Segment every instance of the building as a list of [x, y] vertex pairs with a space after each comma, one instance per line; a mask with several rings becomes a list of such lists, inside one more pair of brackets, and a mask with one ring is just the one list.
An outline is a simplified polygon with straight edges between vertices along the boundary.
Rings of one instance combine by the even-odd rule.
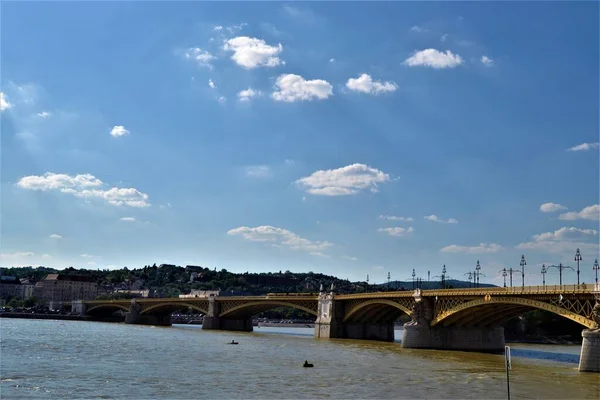
[[39, 299], [46, 300], [50, 302], [70, 302], [74, 300], [92, 300], [96, 298], [98, 294], [98, 286], [94, 278], [85, 276], [56, 274], [48, 274], [44, 279], [36, 284], [32, 294]]
[[149, 289], [141, 290], [129, 290], [119, 289], [114, 292], [114, 293], [131, 295], [131, 297], [136, 298], [145, 298], [149, 297], [150, 290]]
[[6, 299], [10, 297], [21, 297], [21, 282], [16, 277], [10, 276], [0, 276], [0, 298]]
[[192, 290], [190, 294], [187, 294], [179, 295], [179, 298], [204, 298], [212, 296], [219, 296], [220, 291], [212, 291], [196, 290]]

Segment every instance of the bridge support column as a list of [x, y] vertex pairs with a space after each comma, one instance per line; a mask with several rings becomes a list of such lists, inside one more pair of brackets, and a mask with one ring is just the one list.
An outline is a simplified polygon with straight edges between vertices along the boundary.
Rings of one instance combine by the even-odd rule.
[[220, 311], [220, 306], [214, 297], [209, 297], [208, 314], [203, 317], [202, 330], [220, 330], [237, 331], [252, 332], [253, 330], [252, 317], [234, 318], [225, 318], [219, 317]]
[[358, 323], [344, 323], [345, 310], [343, 301], [335, 301], [333, 292], [328, 294], [321, 292], [319, 296], [318, 313], [315, 325], [315, 332], [314, 337], [323, 339], [330, 338], [336, 338], [359, 339], [385, 341], [394, 341], [394, 323], [386, 324]]
[[579, 371], [584, 372], [600, 372], [600, 329], [587, 329], [582, 332], [583, 340], [581, 350], [579, 366]]
[[152, 325], [159, 326], [172, 326], [170, 314], [157, 315], [147, 314], [141, 314], [141, 307], [135, 301], [135, 299], [132, 299], [130, 311], [125, 314], [125, 318], [124, 322], [127, 324]]
[[472, 351], [498, 353], [503, 352], [505, 343], [504, 336], [504, 328], [500, 326], [486, 327], [445, 327], [431, 326], [430, 323], [433, 319], [433, 303], [431, 299], [421, 297], [418, 289], [415, 293], [416, 303], [413, 310], [413, 321], [404, 324], [403, 328], [402, 347], [407, 348]]

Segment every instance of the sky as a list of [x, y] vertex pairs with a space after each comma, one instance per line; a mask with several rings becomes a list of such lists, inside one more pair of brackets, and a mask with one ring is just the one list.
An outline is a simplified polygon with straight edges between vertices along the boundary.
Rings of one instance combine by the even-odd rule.
[[[450, 278], [463, 279], [480, 262], [483, 281], [502, 285], [502, 268], [520, 269], [521, 255], [526, 256], [525, 284], [542, 284], [541, 266], [564, 264], [576, 268], [575, 251], [581, 249], [581, 282], [594, 282], [593, 261], [599, 257], [599, 34], [597, 2], [506, 2], [266, 3], [72, 2], [16, 3], [3, 3], [1, 18], [1, 266], [43, 265], [58, 268], [138, 268], [150, 264], [198, 265], [237, 272], [311, 271], [364, 281], [409, 280], [414, 267], [417, 277], [440, 276], [444, 264]], [[576, 272], [564, 269], [563, 282], [576, 283]], [[551, 267], [546, 283], [558, 283], [558, 269]], [[514, 284], [521, 284], [520, 274], [514, 274]]]

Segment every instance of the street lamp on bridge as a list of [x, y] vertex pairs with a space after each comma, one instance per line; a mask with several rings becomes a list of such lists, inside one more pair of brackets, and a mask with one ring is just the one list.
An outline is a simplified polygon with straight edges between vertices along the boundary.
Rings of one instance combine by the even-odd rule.
[[593, 270], [595, 271], [595, 284], [598, 285], [598, 272], [600, 268], [599, 265], [597, 258], [593, 266]]
[[365, 292], [368, 292], [369, 290], [369, 274], [367, 274], [366, 281], [366, 285]]
[[559, 271], [559, 285], [562, 286], [562, 271], [565, 269], [569, 269], [574, 270], [572, 267], [564, 265], [563, 266], [561, 262], [558, 266], [554, 265], [549, 266], [548, 268], [557, 268]]
[[575, 261], [577, 262], [577, 284], [579, 287], [580, 281], [580, 273], [579, 262], [583, 260], [579, 248], [577, 248], [574, 260]]
[[479, 287], [479, 277], [481, 268], [479, 260], [477, 260], [476, 267], [476, 282], [477, 282], [475, 287]]
[[543, 263], [541, 271], [543, 278], [543, 286], [545, 289], [546, 285], [545, 276], [548, 271], [547, 270], [544, 264]]
[[509, 272], [510, 282], [510, 287], [513, 287], [513, 273], [517, 272], [517, 271], [512, 269], [512, 267], [507, 271]]
[[442, 288], [445, 289], [446, 287], [446, 272], [447, 272], [445, 264], [443, 265], [442, 276]]
[[506, 268], [502, 268], [504, 269], [498, 272], [502, 272], [503, 279], [504, 281], [504, 285], [502, 286], [506, 287], [506, 278], [508, 274]]
[[387, 276], [387, 289], [389, 292], [390, 288], [390, 280], [391, 276], [389, 271], [388, 273]]
[[522, 255], [520, 263], [522, 276], [522, 287], [524, 287], [524, 268], [526, 265], [526, 261], [524, 255]]
[[472, 272], [469, 272], [464, 274], [464, 275], [469, 276], [467, 278], [469, 282], [469, 286], [471, 289], [471, 281], [473, 278], [473, 274]]
[[412, 288], [414, 291], [415, 287], [415, 279], [416, 273], [414, 268], [413, 267], [412, 274]]

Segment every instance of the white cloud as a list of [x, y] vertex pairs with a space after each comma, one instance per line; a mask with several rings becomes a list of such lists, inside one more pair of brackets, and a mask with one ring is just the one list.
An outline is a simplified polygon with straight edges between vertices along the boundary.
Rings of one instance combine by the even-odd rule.
[[343, 258], [349, 260], [354, 261], [358, 261], [358, 258], [357, 257], [349, 256], [343, 256]]
[[436, 69], [453, 68], [463, 63], [463, 59], [460, 55], [451, 53], [448, 49], [445, 53], [432, 48], [421, 50], [422, 51], [417, 51], [410, 57], [405, 60], [404, 64], [412, 67], [415, 66], [421, 66], [430, 67]]
[[357, 78], [351, 78], [347, 81], [346, 85], [350, 90], [370, 94], [378, 94], [388, 92], [393, 92], [397, 90], [397, 86], [396, 83], [388, 81], [384, 82], [374, 81], [370, 75], [363, 73]]
[[431, 214], [433, 215], [425, 216], [424, 219], [431, 221], [440, 223], [457, 224], [458, 222], [456, 219], [452, 218], [450, 218], [447, 220], [440, 219], [438, 216]]
[[13, 106], [9, 101], [7, 96], [2, 92], [0, 92], [0, 111], [11, 108]]
[[428, 32], [426, 31], [428, 30], [421, 27], [417, 26], [412, 26], [410, 29], [411, 32], [420, 33]]
[[267, 45], [264, 40], [245, 36], [239, 36], [226, 41], [223, 47], [224, 50], [233, 52], [231, 59], [244, 68], [250, 69], [260, 67], [275, 67], [284, 63], [277, 55], [284, 49], [280, 43], [276, 46]]
[[572, 251], [576, 248], [588, 250], [597, 251], [600, 247], [595, 239], [596, 243], [584, 242], [597, 236], [599, 231], [591, 229], [581, 229], [573, 227], [563, 227], [553, 232], [549, 232], [538, 234], [532, 236], [533, 240], [529, 242], [521, 243], [515, 247], [520, 249], [537, 250], [553, 253], [559, 253]]
[[215, 26], [214, 25], [213, 31], [221, 31], [223, 28], [223, 26], [219, 25]]
[[600, 147], [600, 142], [594, 142], [592, 143], [583, 143], [567, 149], [567, 151], [586, 151], [590, 150], [597, 149]]
[[587, 238], [590, 236], [598, 236], [598, 230], [588, 229], [581, 229], [573, 227], [563, 227], [553, 232], [548, 232], [534, 235], [533, 238], [535, 241], [560, 240], [579, 240]]
[[33, 256], [36, 254], [32, 252], [16, 252], [14, 253], [0, 253], [0, 257], [4, 258], [13, 257], [26, 257]]
[[129, 130], [125, 129], [124, 126], [114, 126], [111, 131], [110, 134], [111, 136], [115, 137], [119, 137], [130, 134]]
[[213, 79], [209, 79], [208, 82], [208, 86], [213, 89], [217, 88], [216, 87], [215, 83], [211, 80]]
[[413, 221], [413, 218], [411, 217], [403, 217], [393, 216], [383, 215], [379, 215], [379, 217], [377, 218], [381, 219], [393, 221]]
[[226, 101], [227, 100], [225, 96], [220, 96], [217, 100], [219, 103], [224, 104]]
[[197, 47], [193, 48], [189, 48], [185, 53], [185, 57], [188, 59], [193, 60], [200, 66], [203, 67], [212, 68], [211, 62], [216, 58], [212, 54], [207, 51]]
[[74, 176], [63, 174], [57, 174], [48, 172], [41, 176], [32, 175], [21, 178], [17, 184], [18, 187], [28, 190], [53, 191], [55, 190], [82, 198], [97, 198], [102, 199], [110, 204], [118, 206], [145, 207], [151, 206], [148, 202], [148, 195], [133, 188], [119, 188], [115, 187], [105, 190], [99, 188], [104, 185], [102, 181], [90, 174], [82, 174]]
[[327, 99], [328, 97], [333, 95], [332, 86], [329, 82], [320, 79], [310, 80], [306, 80], [301, 76], [293, 74], [283, 74], [278, 77], [276, 81], [276, 91], [272, 93], [273, 99], [277, 101], [291, 102], [300, 101], [309, 101], [315, 99]]
[[320, 253], [333, 245], [326, 241], [313, 241], [303, 238], [288, 230], [271, 226], [259, 226], [253, 228], [242, 226], [237, 228], [229, 230], [227, 233], [230, 235], [239, 235], [248, 240], [258, 242], [267, 242], [276, 247], [288, 248], [294, 250], [299, 250], [306, 251], [310, 253]]
[[334, 58], [330, 58], [329, 62], [332, 63], [336, 62], [335, 61], [335, 59]]
[[559, 219], [564, 220], [589, 220], [596, 221], [600, 219], [600, 205], [596, 204], [596, 205], [587, 206], [578, 212], [570, 212], [564, 213], [559, 215]]
[[382, 270], [385, 268], [382, 266], [372, 266], [372, 269], [377, 270]]
[[121, 221], [128, 222], [134, 222], [136, 221], [135, 218], [131, 217], [124, 217], [120, 218]]
[[390, 180], [390, 176], [379, 170], [359, 163], [332, 170], [320, 170], [315, 172], [309, 176], [297, 180], [296, 183], [305, 188], [308, 193], [315, 195], [336, 196], [357, 194], [362, 190], [369, 189], [373, 192], [377, 192], [377, 184], [386, 182]]
[[47, 118], [51, 116], [52, 115], [51, 113], [46, 111], [43, 111], [36, 114], [36, 115], [41, 118]]
[[250, 101], [251, 98], [261, 96], [263, 92], [249, 88], [248, 89], [240, 91], [237, 95], [239, 100], [245, 102]]
[[414, 228], [410, 227], [409, 228], [397, 227], [390, 227], [388, 228], [380, 228], [379, 227], [378, 232], [384, 232], [391, 236], [396, 236], [400, 237], [407, 236], [413, 233], [414, 232]]
[[484, 55], [485, 56], [482, 56], [480, 60], [483, 65], [488, 66], [488, 67], [493, 65], [494, 63], [494, 61], [490, 58]]
[[81, 254], [80, 256], [83, 258], [96, 258], [96, 256], [88, 254]]
[[497, 244], [491, 244], [481, 243], [477, 246], [468, 246], [450, 245], [445, 247], [440, 250], [441, 252], [454, 253], [481, 254], [484, 253], [495, 253], [503, 249], [503, 247]]
[[330, 256], [324, 253], [320, 252], [311, 252], [308, 254], [315, 256], [323, 257], [326, 258], [330, 258]]
[[61, 239], [62, 237], [61, 235], [57, 234], [51, 234], [49, 237], [53, 239]]
[[50, 259], [53, 257], [49, 254], [45, 254], [47, 253], [41, 255], [42, 260], [43, 259]]
[[568, 208], [564, 206], [556, 203], [548, 202], [550, 203], [545, 203], [540, 206], [540, 211], [545, 213], [554, 212], [567, 209]]
[[247, 166], [245, 169], [246, 175], [252, 177], [258, 178], [262, 178], [270, 176], [271, 172], [269, 167], [266, 165], [257, 165], [255, 166]]

